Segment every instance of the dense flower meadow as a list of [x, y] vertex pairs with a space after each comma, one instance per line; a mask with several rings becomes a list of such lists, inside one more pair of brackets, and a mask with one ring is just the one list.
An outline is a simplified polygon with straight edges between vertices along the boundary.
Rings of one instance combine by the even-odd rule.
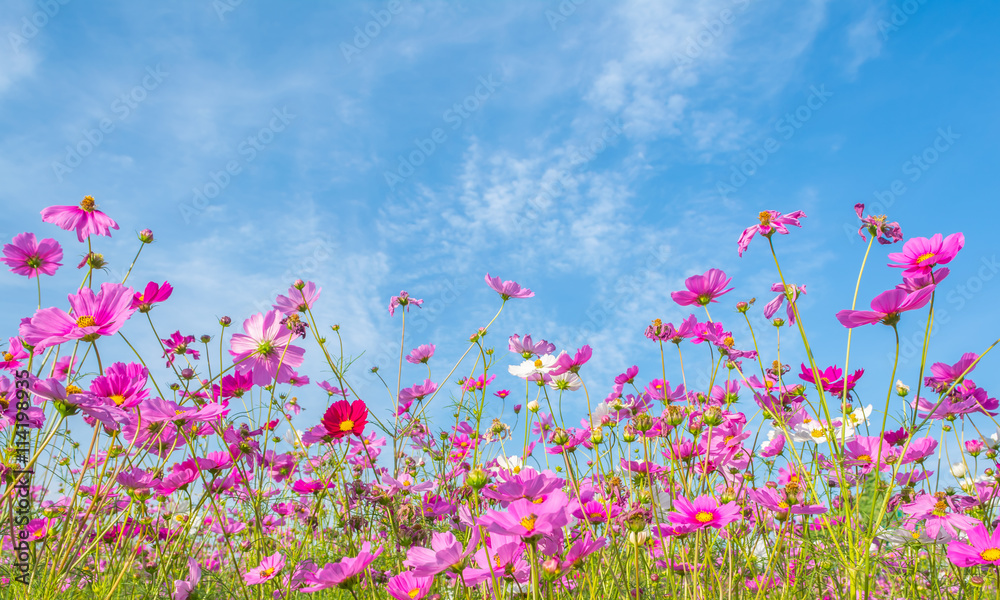
[[[592, 347], [559, 349], [542, 338], [489, 330], [506, 305], [530, 303], [532, 290], [487, 274], [484, 282], [499, 296], [461, 356], [441, 368], [434, 344], [407, 345], [406, 318], [424, 302], [402, 291], [387, 304], [400, 329], [399, 374], [358, 373], [344, 353], [340, 327], [316, 323], [313, 310], [324, 298], [317, 282], [296, 280], [267, 313], [220, 319], [217, 333], [196, 337], [154, 318], [174, 290], [168, 282], [137, 282], [136, 260], [155, 237], [149, 229], [138, 233], [139, 250], [123, 281], [104, 281], [106, 260], [93, 246], [120, 226], [88, 197], [77, 206], [51, 206], [41, 212], [43, 222], [74, 232], [85, 247], [81, 283], [61, 306], [42, 307], [41, 281], [64, 265], [61, 244], [26, 231], [4, 246], [2, 260], [14, 275], [37, 279], [38, 309], [26, 305], [15, 335], [1, 347], [0, 594], [3, 598], [235, 598], [690, 598], [996, 598], [1000, 590], [1000, 528], [996, 523], [997, 400], [968, 378], [992, 347], [936, 358], [926, 335], [918, 374], [867, 373], [886, 383], [884, 403], [862, 405], [854, 390], [866, 371], [850, 363], [850, 341], [842, 364], [816, 363], [798, 301], [808, 290], [780, 267], [781, 245], [792, 244], [806, 214], [762, 211], [737, 241], [740, 257], [752, 246], [775, 257], [774, 296], [762, 307], [732, 298], [731, 278], [718, 268], [689, 278], [670, 298], [695, 312], [676, 325], [655, 320], [643, 332], [662, 370], [647, 374], [625, 364], [613, 382], [587, 379]], [[867, 242], [852, 306], [835, 314], [843, 327], [896, 326], [902, 318], [932, 326], [935, 296], [965, 244], [962, 233], [904, 238], [900, 226], [883, 216], [867, 216], [858, 204], [859, 234]], [[875, 241], [901, 249], [887, 255], [900, 277], [861, 310], [857, 291]], [[783, 333], [801, 338], [804, 356], [762, 356], [757, 341]], [[354, 391], [362, 374], [383, 382], [393, 408], [377, 410]], [[965, 451], [958, 464], [943, 464], [959, 487], [941, 484], [939, 446], [946, 435]], [[710, 359], [711, 382], [701, 390], [686, 386], [694, 358]], [[323, 381], [298, 372], [308, 351], [323, 359]], [[579, 423], [562, 419], [563, 395], [588, 411]], [[324, 398], [323, 414], [301, 410], [297, 396]], [[403, 380], [403, 360], [424, 370], [423, 381]], [[154, 339], [163, 355], [142, 357], [136, 349]], [[761, 309], [770, 325], [755, 331], [748, 313]], [[718, 313], [750, 333], [737, 341]], [[511, 407], [499, 418], [483, 416], [500, 404]]]

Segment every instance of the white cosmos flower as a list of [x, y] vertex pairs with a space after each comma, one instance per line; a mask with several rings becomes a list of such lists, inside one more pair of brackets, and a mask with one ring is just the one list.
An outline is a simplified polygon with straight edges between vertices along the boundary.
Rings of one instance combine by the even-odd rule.
[[294, 426], [290, 426], [290, 429], [284, 434], [283, 439], [287, 443], [297, 449], [301, 449], [302, 446], [301, 442], [302, 432], [297, 430]]
[[522, 459], [518, 456], [505, 457], [501, 455], [497, 459], [498, 465], [503, 469], [515, 475], [519, 473], [524, 466]]
[[526, 379], [530, 376], [536, 374], [544, 374], [548, 373], [554, 369], [557, 357], [551, 354], [545, 354], [534, 360], [526, 360], [518, 365], [512, 365], [508, 367], [509, 373], [519, 378]]
[[576, 373], [568, 372], [552, 377], [548, 383], [549, 387], [555, 390], [562, 390], [577, 391], [582, 385], [582, 380]]
[[950, 471], [953, 476], [957, 478], [963, 478], [966, 474], [967, 470], [965, 466], [962, 462], [958, 462], [951, 466]]
[[838, 439], [849, 440], [853, 439], [855, 434], [855, 428], [850, 425], [844, 425], [840, 419], [835, 419], [830, 427], [825, 421], [809, 419], [793, 427], [791, 431], [791, 439], [798, 444], [807, 441], [811, 441], [818, 444], [828, 442], [831, 435]]
[[871, 404], [863, 409], [859, 408], [854, 410], [847, 416], [851, 426], [855, 427], [859, 426], [862, 422], [868, 424], [868, 418], [872, 412], [873, 408]]

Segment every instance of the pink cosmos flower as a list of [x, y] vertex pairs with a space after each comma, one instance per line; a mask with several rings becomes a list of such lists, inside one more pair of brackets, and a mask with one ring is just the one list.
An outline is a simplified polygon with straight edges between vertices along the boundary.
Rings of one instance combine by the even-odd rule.
[[488, 272], [484, 278], [490, 288], [500, 294], [502, 299], [505, 301], [511, 298], [529, 298], [534, 296], [534, 292], [527, 288], [523, 288], [517, 283], [513, 281], [503, 281], [498, 277], [491, 277]]
[[279, 551], [261, 560], [260, 565], [249, 570], [244, 575], [244, 581], [249, 585], [256, 585], [264, 583], [271, 580], [281, 573], [286, 563], [286, 559]]
[[686, 290], [671, 292], [671, 298], [679, 305], [696, 305], [706, 306], [712, 302], [717, 302], [716, 298], [732, 290], [734, 288], [723, 289], [731, 282], [731, 278], [727, 278], [723, 271], [714, 268], [708, 270], [705, 274], [688, 277], [685, 281]]
[[433, 357], [435, 350], [435, 345], [432, 344], [428, 345], [421, 345], [410, 352], [406, 357], [407, 362], [414, 364], [419, 364], [423, 363], [425, 364]]
[[747, 492], [751, 501], [761, 507], [777, 513], [803, 515], [810, 515], [823, 514], [828, 511], [827, 507], [820, 505], [812, 505], [789, 503], [789, 499], [783, 494], [777, 490], [765, 488], [763, 489], [749, 489]]
[[578, 373], [581, 366], [590, 360], [592, 356], [592, 350], [589, 345], [585, 345], [579, 349], [571, 359], [568, 353], [560, 354], [555, 363], [555, 368], [548, 373], [554, 377], [568, 372], [573, 373]]
[[56, 225], [67, 231], [76, 231], [79, 242], [84, 242], [88, 236], [96, 234], [110, 237], [110, 229], [119, 230], [118, 224], [104, 213], [96, 209], [96, 205], [93, 197], [87, 195], [81, 202], [79, 206], [53, 206], [45, 208], [41, 212], [42, 220]]
[[420, 308], [424, 300], [411, 298], [406, 291], [401, 291], [399, 295], [391, 298], [388, 309], [390, 316], [394, 316], [394, 311], [397, 306], [402, 307], [408, 312], [409, 308], [408, 308], [411, 304]]
[[801, 210], [785, 215], [773, 210], [766, 210], [759, 213], [759, 224], [750, 227], [743, 231], [738, 241], [738, 253], [740, 257], [747, 248], [753, 237], [758, 234], [769, 239], [776, 232], [783, 234], [789, 234], [786, 224], [801, 227], [799, 219], [807, 217]]
[[24, 349], [22, 341], [19, 337], [10, 337], [8, 349], [6, 352], [0, 353], [0, 369], [13, 371], [22, 366], [21, 360], [28, 358], [29, 356], [28, 352]]
[[404, 571], [391, 578], [387, 584], [386, 590], [388, 594], [397, 600], [420, 600], [426, 596], [430, 591], [433, 581], [433, 577], [418, 577], [409, 571]]
[[904, 245], [902, 252], [889, 254], [888, 258], [898, 264], [891, 264], [887, 266], [906, 269], [902, 272], [904, 277], [913, 277], [929, 274], [935, 266], [949, 263], [964, 246], [965, 241], [963, 233], [957, 232], [943, 239], [940, 233], [936, 234], [929, 239], [920, 237], [910, 238]]
[[533, 356], [540, 356], [553, 353], [556, 348], [555, 345], [545, 340], [541, 340], [537, 343], [533, 341], [530, 334], [524, 336], [522, 340], [516, 333], [509, 338], [509, 351], [521, 354], [523, 358], [527, 360]]
[[29, 278], [36, 277], [40, 274], [53, 275], [62, 264], [60, 261], [63, 256], [61, 247], [55, 239], [44, 239], [39, 243], [33, 233], [25, 232], [14, 237], [12, 243], [3, 245], [3, 256], [0, 260], [8, 265], [15, 274], [24, 275]]
[[943, 267], [934, 271], [912, 277], [903, 277], [903, 283], [895, 285], [896, 289], [900, 289], [910, 293], [917, 291], [932, 284], [936, 285], [941, 283], [950, 273], [950, 269]]
[[916, 497], [912, 503], [901, 505], [900, 510], [909, 517], [903, 526], [911, 529], [923, 520], [928, 535], [935, 538], [943, 527], [953, 536], [957, 536], [959, 530], [967, 531], [980, 524], [978, 520], [958, 512], [952, 512], [955, 508], [953, 501], [943, 493], [933, 494], [922, 494]]
[[274, 310], [254, 315], [244, 321], [245, 334], [236, 334], [232, 336], [230, 353], [235, 360], [237, 372], [244, 373], [252, 372], [253, 381], [256, 385], [265, 386], [275, 382], [282, 383], [287, 381], [304, 360], [304, 350], [290, 344], [294, 333], [280, 324], [282, 315], [279, 311]]
[[348, 392], [345, 390], [336, 387], [325, 381], [321, 381], [316, 384], [327, 392], [328, 396], [340, 396], [346, 399]]
[[[953, 366], [942, 362], [934, 363], [931, 367], [932, 375], [925, 378], [924, 384], [939, 392], [943, 392], [963, 374], [980, 356], [975, 353], [965, 353]], [[974, 371], [974, 367], [969, 372]]]
[[928, 286], [910, 294], [898, 289], [889, 290], [878, 295], [871, 302], [872, 311], [842, 310], [836, 314], [837, 319], [847, 328], [852, 328], [863, 325], [881, 322], [887, 325], [893, 325], [898, 322], [900, 313], [921, 308], [927, 304], [935, 287]]
[[116, 283], [103, 283], [99, 293], [95, 294], [90, 288], [82, 288], [79, 293], [69, 295], [68, 299], [75, 317], [57, 308], [39, 309], [29, 322], [21, 322], [20, 331], [22, 340], [38, 349], [60, 344], [69, 340], [96, 341], [99, 337], [114, 335], [134, 312], [131, 307], [133, 289]]
[[312, 308], [315, 303], [319, 298], [321, 290], [312, 282], [302, 282], [302, 280], [298, 280], [288, 289], [288, 296], [281, 295], [277, 296], [275, 303], [272, 307], [286, 315], [290, 315], [306, 311]]
[[771, 292], [778, 292], [778, 295], [764, 307], [763, 313], [766, 319], [771, 319], [781, 306], [784, 300], [788, 298], [788, 304], [786, 308], [786, 312], [788, 319], [787, 323], [790, 326], [795, 324], [795, 313], [793, 309], [793, 305], [797, 300], [798, 293], [805, 294], [806, 290], [805, 285], [797, 286], [791, 283], [787, 287], [783, 284], [779, 282], [772, 284]]
[[202, 574], [202, 570], [198, 561], [194, 558], [189, 558], [188, 561], [189, 574], [187, 579], [179, 580], [174, 580], [174, 591], [170, 600], [187, 600], [194, 588], [200, 581]]
[[995, 528], [992, 533], [988, 532], [982, 523], [978, 523], [967, 531], [969, 544], [954, 539], [948, 545], [948, 558], [959, 567], [967, 567], [979, 565], [987, 565], [1000, 566], [1000, 527]]
[[468, 556], [474, 552], [479, 542], [479, 528], [473, 528], [473, 537], [469, 544], [467, 549], [463, 549], [463, 544], [450, 532], [432, 532], [431, 548], [419, 547], [411, 547], [407, 552], [407, 559], [403, 562], [404, 566], [411, 567], [413, 575], [419, 577], [432, 577], [441, 572], [462, 564]]
[[89, 391], [94, 398], [103, 400], [105, 404], [125, 408], [130, 408], [138, 405], [147, 399], [148, 391], [144, 389], [148, 376], [148, 371], [142, 364], [117, 362], [106, 368], [104, 375], [93, 378], [89, 387]]
[[298, 591], [309, 593], [335, 587], [352, 587], [368, 567], [382, 552], [384, 548], [380, 547], [372, 554], [371, 550], [371, 544], [365, 541], [357, 557], [345, 557], [335, 563], [329, 563], [312, 573], [305, 572], [305, 580], [309, 584]]
[[701, 529], [707, 527], [712, 527], [718, 529], [722, 528], [740, 519], [740, 507], [734, 501], [720, 505], [715, 498], [706, 495], [697, 497], [692, 501], [683, 496], [677, 497], [674, 501], [675, 512], [671, 512], [667, 516], [670, 521], [675, 524], [689, 526], [693, 529]]
[[155, 303], [163, 302], [171, 296], [173, 289], [171, 285], [165, 281], [161, 286], [154, 282], [149, 282], [141, 295], [137, 293], [133, 296], [132, 308], [142, 313], [146, 313], [150, 311]]
[[575, 500], [571, 502], [565, 493], [560, 490], [555, 490], [548, 494], [542, 502], [536, 503], [527, 499], [514, 500], [507, 507], [507, 511], [489, 510], [478, 520], [489, 532], [512, 536], [517, 536], [527, 541], [534, 540], [553, 535], [569, 522], [569, 516], [578, 505]]
[[862, 223], [858, 231], [859, 235], [863, 240], [868, 241], [863, 232], [867, 232], [878, 240], [880, 244], [887, 245], [903, 240], [903, 236], [898, 222], [887, 223], [887, 216], [884, 215], [863, 217], [864, 203], [859, 203], [854, 206], [857, 216], [861, 219]]
[[230, 375], [227, 375], [222, 378], [219, 391], [222, 398], [238, 398], [242, 396], [254, 386], [252, 373], [241, 373], [237, 372]]

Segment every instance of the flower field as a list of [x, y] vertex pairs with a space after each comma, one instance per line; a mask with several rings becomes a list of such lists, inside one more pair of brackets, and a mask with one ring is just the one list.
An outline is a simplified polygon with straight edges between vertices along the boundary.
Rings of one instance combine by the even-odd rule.
[[[719, 267], [686, 279], [684, 289], [663, 291], [693, 314], [674, 325], [657, 319], [638, 332], [662, 369], [647, 373], [625, 363], [613, 381], [588, 378], [588, 363], [600, 347], [557, 348], [538, 332], [524, 336], [492, 327], [502, 311], [531, 305], [532, 289], [486, 273], [484, 284], [497, 293], [495, 306], [467, 308], [483, 320], [476, 332], [457, 331], [465, 352], [445, 358], [433, 344], [411, 344], [406, 318], [425, 303], [404, 291], [388, 300], [388, 315], [399, 327], [398, 373], [376, 372], [391, 409], [355, 392], [366, 373], [345, 355], [340, 326], [317, 322], [313, 307], [335, 299], [320, 281], [295, 280], [268, 312], [220, 318], [217, 332], [199, 338], [157, 318], [157, 307], [171, 301], [171, 283], [138, 279], [143, 250], [158, 241], [145, 229], [124, 281], [108, 281], [99, 244], [120, 226], [88, 196], [79, 205], [47, 207], [38, 231], [18, 234], [2, 250], [11, 277], [36, 279], [39, 299], [3, 321], [16, 334], [0, 347], [0, 481], [0, 597], [13, 599], [90, 598], [236, 599], [331, 598], [419, 600], [423, 598], [948, 599], [996, 598], [1000, 593], [1000, 528], [997, 524], [997, 399], [974, 383], [975, 370], [990, 368], [992, 346], [968, 349], [962, 356], [937, 356], [926, 334], [918, 365], [898, 373], [900, 320], [933, 327], [935, 297], [949, 286], [947, 264], [962, 260], [963, 233], [905, 237], [899, 224], [855, 206], [859, 236], [866, 241], [852, 304], [834, 315], [848, 334], [841, 364], [818, 363], [808, 333], [812, 315], [798, 310], [807, 289], [780, 261], [809, 225], [804, 212], [751, 214], [733, 260], [752, 250], [775, 257], [770, 289], [743, 289]], [[42, 307], [41, 281], [65, 266], [63, 248], [44, 231], [52, 226], [76, 233], [84, 259], [78, 266], [82, 281], [60, 306]], [[897, 362], [888, 370], [867, 369], [851, 360], [851, 331], [868, 326], [892, 328]], [[300, 431], [299, 395], [323, 397], [326, 409]], [[762, 352], [762, 340], [791, 335], [801, 341], [803, 353]], [[872, 298], [858, 297], [862, 277], [883, 277], [885, 291]], [[877, 402], [861, 403], [855, 389], [862, 378], [879, 382]], [[873, 273], [875, 242], [889, 247], [889, 275]], [[945, 441], [964, 450], [957, 464], [942, 463], [938, 449]], [[704, 388], [687, 387], [691, 368], [708, 369], [711, 382]], [[322, 357], [323, 373], [299, 373], [307, 354]], [[563, 419], [563, 399], [571, 396], [587, 416]], [[755, 329], [749, 315], [759, 310], [770, 324]], [[737, 340], [731, 331], [745, 324], [751, 335]], [[162, 355], [140, 355], [151, 339]], [[406, 372], [427, 370], [421, 380], [403, 379]]]

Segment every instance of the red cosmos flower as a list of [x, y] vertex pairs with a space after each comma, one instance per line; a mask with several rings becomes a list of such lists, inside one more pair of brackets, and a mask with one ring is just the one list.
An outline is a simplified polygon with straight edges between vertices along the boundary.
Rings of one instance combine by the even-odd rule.
[[339, 439], [352, 433], [360, 437], [363, 433], [368, 417], [368, 410], [364, 401], [359, 399], [351, 403], [346, 400], [337, 401], [330, 406], [322, 419], [322, 423], [329, 435], [335, 439]]

